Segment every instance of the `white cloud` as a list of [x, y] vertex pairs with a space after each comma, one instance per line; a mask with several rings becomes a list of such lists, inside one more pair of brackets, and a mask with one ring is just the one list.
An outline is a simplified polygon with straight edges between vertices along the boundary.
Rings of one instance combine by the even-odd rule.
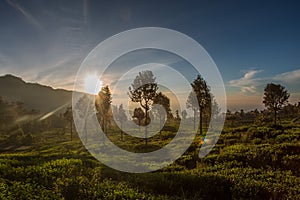
[[258, 78], [254, 77], [259, 73], [263, 71], [261, 70], [250, 70], [244, 74], [244, 76], [239, 79], [229, 81], [229, 86], [240, 88], [240, 92], [247, 94], [247, 93], [251, 93], [253, 94], [257, 92], [257, 88], [266, 84], [270, 82], [280, 83], [287, 84], [291, 84], [291, 86], [295, 85], [296, 82], [297, 84], [300, 80], [300, 69], [297, 69], [297, 70], [286, 72], [279, 74], [278, 74], [273, 77], [264, 77]]
[[256, 74], [257, 74], [263, 71], [261, 70], [249, 70], [249, 71], [245, 73], [243, 77], [239, 79], [229, 81], [229, 85], [231, 86], [240, 88], [241, 92], [246, 93], [256, 93], [257, 86], [261, 85], [261, 81], [263, 80], [256, 78], [254, 78]]
[[283, 73], [281, 74], [276, 75], [273, 79], [277, 81], [281, 81], [287, 83], [292, 83], [297, 81], [300, 80], [300, 69], [299, 69], [292, 71]]

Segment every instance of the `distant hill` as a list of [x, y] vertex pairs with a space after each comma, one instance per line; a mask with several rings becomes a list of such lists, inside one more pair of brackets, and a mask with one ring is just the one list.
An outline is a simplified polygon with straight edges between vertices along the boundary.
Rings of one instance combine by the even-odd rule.
[[72, 95], [72, 91], [69, 91], [61, 89], [54, 89], [48, 86], [41, 85], [37, 83], [28, 83], [24, 81], [20, 78], [12, 75], [6, 75], [4, 76], [0, 76], [0, 96], [4, 99], [10, 101], [19, 101], [23, 102], [25, 107], [29, 109], [35, 109], [44, 112], [48, 112], [58, 108], [66, 104], [71, 104]]

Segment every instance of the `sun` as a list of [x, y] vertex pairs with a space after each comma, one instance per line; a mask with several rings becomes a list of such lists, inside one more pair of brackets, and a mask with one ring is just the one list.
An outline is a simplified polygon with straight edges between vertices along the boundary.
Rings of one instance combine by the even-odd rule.
[[86, 76], [84, 80], [84, 90], [85, 92], [90, 94], [97, 95], [100, 90], [101, 90], [102, 84], [101, 80], [99, 79], [97, 75], [93, 74], [90, 74]]

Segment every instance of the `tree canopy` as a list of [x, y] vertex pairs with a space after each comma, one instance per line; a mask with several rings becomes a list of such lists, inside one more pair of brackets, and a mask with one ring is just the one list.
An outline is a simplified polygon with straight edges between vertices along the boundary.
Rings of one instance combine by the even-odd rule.
[[199, 109], [199, 114], [200, 122], [199, 120], [200, 133], [202, 136], [202, 129], [203, 113], [205, 108], [211, 106], [211, 98], [210, 89], [205, 80], [199, 75], [198, 75], [191, 85], [193, 89], [193, 93], [190, 93], [186, 104], [187, 106], [187, 108], [189, 108], [193, 109], [194, 113], [194, 123], [197, 110]]
[[[145, 120], [145, 124], [148, 124], [148, 112], [152, 104], [154, 99], [157, 94], [158, 86], [157, 87], [156, 79], [153, 74], [151, 70], [148, 70], [140, 72], [138, 74], [129, 88], [129, 96], [132, 102], [138, 102], [140, 105], [145, 111], [145, 116], [146, 116]], [[145, 133], [146, 143], [147, 145], [147, 128], [146, 126]]]
[[285, 87], [279, 84], [278, 84], [271, 83], [267, 84], [264, 90], [264, 93], [263, 102], [268, 109], [274, 112], [274, 123], [276, 126], [277, 120], [277, 113], [282, 107], [288, 103], [288, 100], [290, 95], [285, 88]]

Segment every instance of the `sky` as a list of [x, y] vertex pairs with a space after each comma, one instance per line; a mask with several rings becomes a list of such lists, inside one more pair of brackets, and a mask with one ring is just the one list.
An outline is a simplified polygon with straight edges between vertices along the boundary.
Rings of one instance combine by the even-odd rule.
[[222, 76], [226, 89], [228, 104], [228, 108], [232, 110], [263, 108], [262, 102], [263, 90], [267, 83], [272, 82], [284, 85], [291, 94], [290, 102], [300, 102], [300, 3], [296, 1], [218, 1], [95, 1], [88, 0], [78, 1], [56, 1], [34, 0], [25, 1], [9, 0], [2, 0], [0, 6], [0, 75], [11, 74], [21, 77], [26, 81], [36, 82], [57, 88], [72, 89], [78, 68], [91, 50], [101, 42], [113, 35], [133, 28], [146, 27], [162, 27], [182, 32], [195, 40], [203, 46], [215, 62]]

